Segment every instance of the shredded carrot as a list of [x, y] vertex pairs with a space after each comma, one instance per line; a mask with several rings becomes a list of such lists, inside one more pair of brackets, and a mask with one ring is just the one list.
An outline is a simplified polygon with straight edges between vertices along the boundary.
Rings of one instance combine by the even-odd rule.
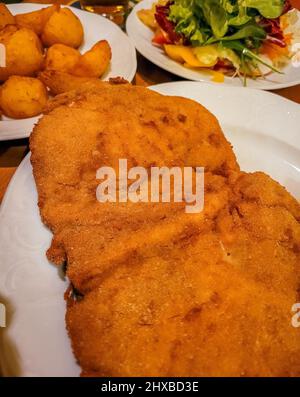
[[284, 35], [284, 39], [286, 44], [289, 45], [291, 44], [293, 38], [293, 34], [292, 33], [288, 33]]
[[261, 53], [269, 57], [272, 61], [283, 56], [288, 56], [289, 52], [287, 47], [281, 47], [275, 44], [269, 43], [271, 42], [265, 42], [261, 48]]

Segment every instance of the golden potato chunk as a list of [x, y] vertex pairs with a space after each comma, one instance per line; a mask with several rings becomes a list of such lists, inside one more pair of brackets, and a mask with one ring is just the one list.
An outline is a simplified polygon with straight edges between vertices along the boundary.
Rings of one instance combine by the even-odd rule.
[[49, 48], [47, 52], [44, 64], [44, 69], [49, 70], [57, 70], [59, 71], [68, 72], [72, 70], [79, 60], [81, 55], [79, 51], [71, 47], [67, 46], [63, 44], [55, 44]]
[[0, 67], [0, 81], [5, 81], [8, 77], [13, 75], [32, 76], [41, 68], [43, 60], [43, 51], [41, 43], [35, 32], [29, 29], [18, 27], [14, 25], [8, 25], [0, 31], [0, 43], [5, 46], [6, 58], [6, 67]]
[[38, 78], [50, 89], [51, 94], [55, 95], [67, 92], [72, 90], [81, 88], [85, 84], [89, 84], [94, 87], [102, 81], [98, 79], [90, 77], [80, 77], [71, 75], [71, 74], [60, 71], [54, 70], [46, 70], [38, 74]]
[[71, 47], [78, 48], [82, 43], [84, 34], [82, 25], [79, 19], [69, 8], [63, 8], [58, 11], [54, 12], [47, 22], [44, 28], [41, 36], [43, 44], [47, 47], [58, 43], [67, 45]]
[[53, 4], [53, 5], [43, 9], [31, 12], [21, 14], [17, 14], [15, 17], [16, 24], [20, 26], [29, 28], [35, 31], [36, 34], [40, 35], [42, 32], [47, 22], [51, 16], [54, 12], [59, 11], [61, 5], [57, 4]]
[[13, 24], [15, 23], [15, 19], [7, 7], [4, 3], [0, 3], [0, 30], [4, 28], [6, 25]]
[[2, 85], [0, 92], [0, 106], [4, 115], [13, 118], [18, 119], [32, 117], [41, 113], [47, 102], [48, 96], [46, 88], [41, 81], [35, 78], [16, 76], [12, 76]]
[[73, 69], [70, 73], [76, 76], [85, 77], [99, 77], [103, 75], [107, 68], [111, 59], [111, 49], [109, 43], [105, 40], [101, 40], [94, 45], [91, 49], [82, 55]]

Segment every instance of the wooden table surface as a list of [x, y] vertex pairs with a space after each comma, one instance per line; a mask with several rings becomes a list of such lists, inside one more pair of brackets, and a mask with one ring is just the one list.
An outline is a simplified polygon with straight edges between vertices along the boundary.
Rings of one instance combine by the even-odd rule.
[[[0, 142], [0, 202], [1, 202], [8, 184], [16, 169], [24, 157], [28, 152], [28, 139]], [[180, 78], [165, 71], [154, 65], [140, 55], [138, 55], [138, 66], [137, 73], [133, 82], [135, 84], [145, 86], [162, 83], [181, 80]], [[296, 102], [300, 104], [300, 85], [294, 87], [273, 91], [273, 92]]]

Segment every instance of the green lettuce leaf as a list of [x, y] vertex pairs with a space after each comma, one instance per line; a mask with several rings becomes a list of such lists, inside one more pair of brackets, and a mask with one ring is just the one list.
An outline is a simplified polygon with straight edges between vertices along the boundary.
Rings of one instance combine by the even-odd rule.
[[221, 38], [227, 33], [228, 27], [228, 23], [227, 12], [223, 7], [220, 1], [216, 0], [195, 0], [195, 4], [202, 9], [204, 17], [206, 21], [210, 26], [212, 30], [215, 37], [217, 38]]
[[226, 36], [220, 39], [216, 39], [212, 38], [208, 40], [209, 45], [210, 44], [218, 41], [222, 41], [222, 42], [226, 41], [239, 40], [251, 37], [257, 39], [262, 40], [266, 37], [266, 33], [263, 28], [251, 22], [244, 26], [235, 33], [229, 36]]
[[249, 38], [260, 46], [261, 41], [266, 37], [266, 33], [262, 27], [258, 26], [255, 20], [255, 16], [259, 12], [264, 16], [275, 17], [281, 14], [284, 0], [176, 0], [170, 7], [170, 11], [168, 19], [174, 23], [176, 32], [181, 34], [191, 41], [192, 46], [196, 46], [214, 43], [220, 41], [241, 40]]
[[232, 14], [233, 12], [237, 11], [238, 7], [237, 4], [232, 4], [230, 0], [220, 0], [220, 2], [228, 14]]
[[240, 26], [245, 24], [251, 20], [253, 18], [247, 14], [247, 8], [239, 4], [238, 7], [238, 14], [236, 15], [230, 15], [229, 18], [228, 25], [233, 26]]
[[257, 9], [262, 16], [266, 18], [276, 18], [280, 16], [283, 10], [284, 4], [284, 0], [243, 0], [242, 4], [247, 7]]
[[201, 26], [201, 18], [197, 14], [194, 7], [194, 0], [176, 0], [174, 4], [170, 6], [170, 13], [168, 19], [175, 23], [175, 32], [183, 34], [187, 38], [195, 45], [200, 45], [204, 43], [207, 39], [207, 28]]
[[186, 4], [177, 2], [176, 3], [170, 6], [170, 10], [169, 19], [174, 22], [177, 22], [183, 20], [187, 20], [193, 17], [193, 11], [192, 2]]

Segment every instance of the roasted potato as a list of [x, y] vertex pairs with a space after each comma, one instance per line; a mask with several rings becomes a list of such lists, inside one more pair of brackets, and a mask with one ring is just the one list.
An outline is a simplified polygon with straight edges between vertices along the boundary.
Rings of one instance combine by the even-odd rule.
[[50, 89], [51, 94], [55, 95], [67, 92], [79, 88], [84, 84], [90, 83], [93, 86], [101, 81], [97, 78], [81, 77], [71, 75], [71, 74], [55, 70], [46, 70], [38, 74], [38, 78]]
[[44, 28], [41, 36], [43, 44], [47, 47], [49, 47], [54, 44], [60, 43], [74, 48], [78, 48], [82, 44], [83, 40], [83, 27], [79, 19], [70, 9], [66, 8], [62, 8], [58, 11], [54, 12], [47, 22]]
[[15, 23], [15, 19], [7, 7], [4, 3], [0, 3], [0, 30], [4, 28], [6, 25], [13, 24]]
[[48, 97], [46, 88], [41, 81], [35, 78], [16, 76], [12, 76], [1, 86], [0, 95], [0, 106], [4, 114], [9, 117], [18, 119], [32, 117], [41, 113], [47, 102]]
[[50, 47], [47, 51], [44, 64], [44, 69], [51, 70], [57, 70], [65, 72], [71, 71], [77, 63], [81, 56], [79, 51], [71, 47], [67, 46], [63, 44], [55, 44]]
[[22, 27], [26, 27], [34, 30], [36, 34], [41, 35], [42, 32], [46, 24], [49, 19], [55, 12], [60, 10], [60, 4], [53, 4], [53, 5], [43, 9], [27, 13], [19, 14], [15, 15], [16, 24]]
[[8, 25], [0, 31], [0, 43], [4, 44], [6, 52], [6, 67], [0, 67], [0, 81], [5, 81], [8, 77], [13, 75], [32, 76], [39, 70], [40, 70], [43, 62], [43, 51], [41, 43], [37, 35], [30, 29], [18, 27], [14, 25]]
[[72, 74], [76, 76], [85, 77], [100, 77], [106, 70], [111, 59], [111, 49], [108, 42], [105, 40], [101, 40], [94, 45], [91, 49], [82, 55], [79, 59], [77, 63], [74, 67], [70, 72]]

